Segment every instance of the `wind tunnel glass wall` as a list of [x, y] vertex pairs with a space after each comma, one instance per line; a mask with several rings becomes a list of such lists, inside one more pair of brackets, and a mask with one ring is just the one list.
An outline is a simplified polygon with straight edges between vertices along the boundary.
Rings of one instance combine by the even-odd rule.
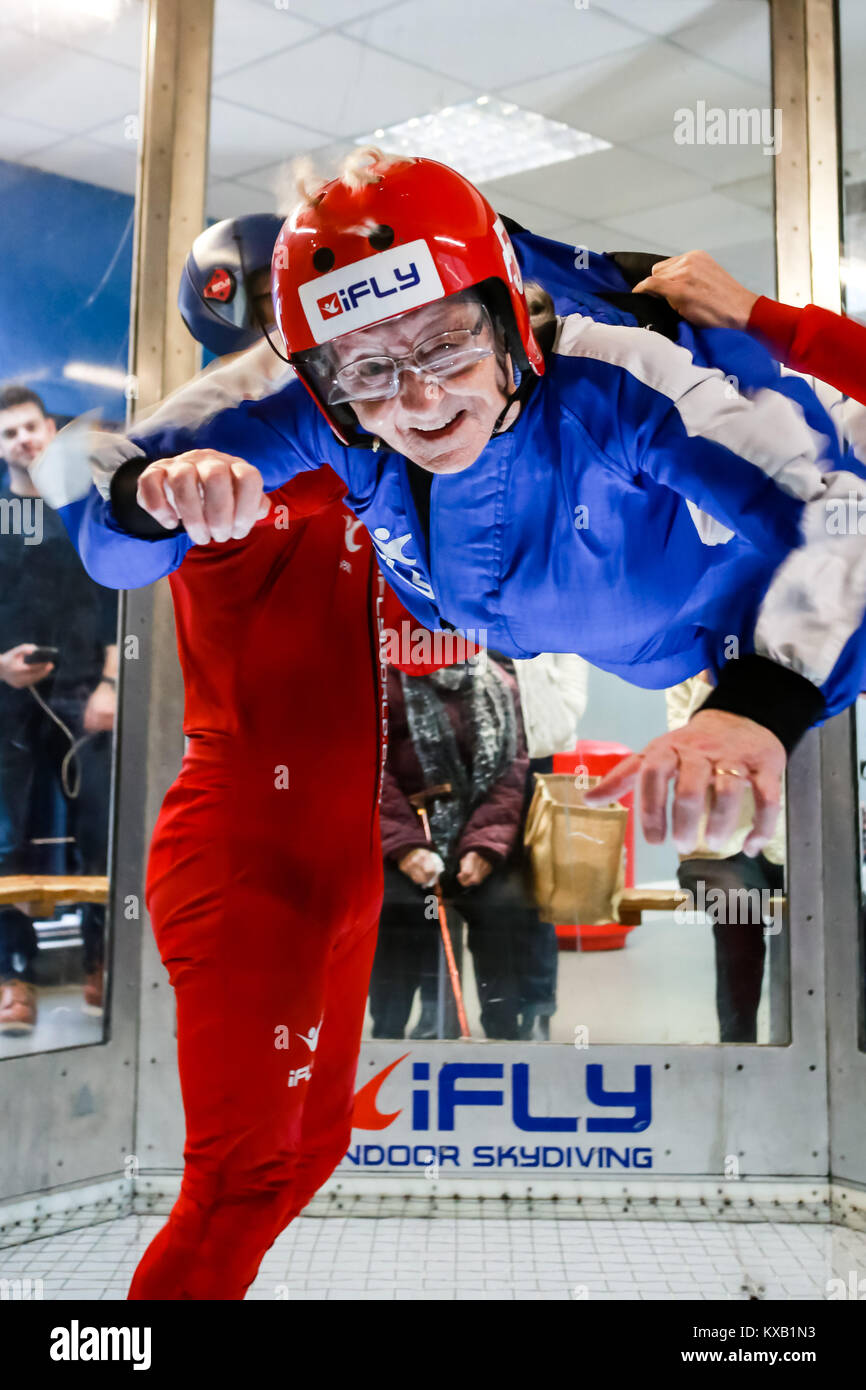
[[[216, 0], [207, 220], [290, 210], [297, 200], [294, 160], [330, 177], [346, 155], [364, 145], [436, 158], [468, 175], [509, 223], [563, 245], [579, 293], [592, 294], [594, 253], [640, 253], [641, 276], [662, 256], [702, 247], [755, 291], [774, 292], [773, 170], [776, 141], [771, 100], [769, 10], [764, 0], [681, 0], [659, 6], [607, 0], [580, 7], [557, 0], [406, 1], [383, 8], [369, 0], [325, 0], [315, 6], [276, 6], [268, 0]], [[415, 754], [407, 705], [452, 722], [463, 772], [472, 767], [476, 739], [464, 696], [433, 677], [389, 671], [391, 763], [382, 816], [406, 827], [385, 857], [385, 900], [365, 1026], [366, 1037], [457, 1037], [461, 1028], [443, 936], [448, 931], [471, 1036], [573, 1044], [580, 1029], [596, 1043], [786, 1043], [789, 1039], [784, 816], [774, 842], [757, 862], [741, 855], [745, 825], [717, 858], [698, 852], [681, 864], [670, 841], [655, 847], [644, 842], [630, 803], [589, 820], [577, 805], [583, 784], [687, 715], [710, 691], [700, 672], [675, 692], [640, 690], [574, 656], [546, 657], [531, 667], [491, 654], [484, 679], [504, 680], [527, 746], [504, 814], [510, 851], [480, 883], [460, 884], [479, 867], [463, 864], [459, 841], [473, 807], [430, 803], [427, 829], [412, 798], [431, 781]], [[529, 837], [561, 836], [565, 849], [555, 885], [539, 883], [524, 839], [536, 775], [545, 778], [555, 805], [529, 823]], [[423, 879], [428, 833], [455, 838], [454, 865], [441, 906]], [[371, 563], [366, 533], [346, 514], [342, 564], [354, 568]], [[418, 635], [415, 622], [394, 628], [395, 651]], [[308, 651], [306, 680], [324, 679]], [[378, 547], [387, 578], [387, 537]], [[607, 321], [618, 322], [620, 307], [610, 303]], [[540, 316], [546, 301], [532, 290]]]
[[139, 0], [105, 0], [81, 5], [70, 0], [6, 0], [0, 18], [0, 198], [6, 213], [0, 223], [4, 288], [0, 335], [0, 876], [0, 1057], [101, 1041], [108, 978], [107, 866], [117, 681], [117, 594], [90, 581], [64, 531], [59, 508], [72, 499], [70, 476], [50, 458], [62, 429], [82, 473], [81, 442], [88, 423], [106, 431], [123, 429], [126, 410], [130, 288], [143, 8]]
[[[861, 323], [866, 323], [866, 98], [859, 75], [866, 55], [866, 14], [860, 5], [843, 0], [839, 7], [839, 42], [841, 77], [842, 210], [843, 214], [841, 271], [844, 312]], [[866, 942], [864, 938], [864, 905], [866, 901], [866, 711], [862, 694], [856, 705], [856, 748], [858, 783], [858, 822], [860, 913], [860, 962], [861, 1000], [859, 1039], [861, 1049], [866, 1050]], [[866, 462], [866, 410], [862, 404], [847, 398], [839, 402], [836, 412], [849, 451], [858, 462]], [[858, 514], [854, 513], [847, 522], [866, 535], [866, 518]]]

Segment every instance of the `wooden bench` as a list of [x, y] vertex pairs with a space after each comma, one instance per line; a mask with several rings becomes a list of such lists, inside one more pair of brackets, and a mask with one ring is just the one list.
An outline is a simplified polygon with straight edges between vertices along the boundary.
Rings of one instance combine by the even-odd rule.
[[0, 906], [25, 904], [29, 914], [35, 917], [51, 917], [56, 906], [81, 903], [107, 903], [109, 884], [107, 876], [67, 876], [17, 875], [0, 877]]
[[[682, 889], [656, 889], [635, 887], [623, 890], [619, 897], [618, 920], [622, 925], [634, 926], [641, 925], [643, 911], [658, 911], [673, 912], [681, 905], [690, 901], [690, 894]], [[769, 901], [774, 914], [779, 904], [784, 912], [786, 905], [786, 898], [781, 895], [773, 895]]]

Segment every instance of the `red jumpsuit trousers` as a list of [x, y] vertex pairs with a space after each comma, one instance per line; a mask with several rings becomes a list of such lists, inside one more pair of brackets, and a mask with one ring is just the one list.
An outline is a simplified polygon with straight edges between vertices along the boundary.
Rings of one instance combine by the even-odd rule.
[[377, 810], [385, 724], [376, 632], [384, 591], [365, 531], [341, 505], [342, 483], [326, 468], [271, 494], [273, 511], [243, 540], [192, 548], [171, 580], [186, 695], [184, 728], [189, 740], [182, 771], [165, 799], [152, 841], [146, 896], [157, 945], [176, 995], [178, 1061], [186, 1127], [182, 1188], [171, 1214], [137, 1266], [128, 1297], [137, 1300], [242, 1300], [265, 1252], [331, 1173], [350, 1142], [355, 1076], [381, 900], [382, 869]]

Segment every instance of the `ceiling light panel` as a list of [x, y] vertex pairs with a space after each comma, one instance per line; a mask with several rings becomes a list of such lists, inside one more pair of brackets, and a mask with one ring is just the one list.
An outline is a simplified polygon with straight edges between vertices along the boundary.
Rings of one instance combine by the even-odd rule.
[[473, 182], [480, 182], [547, 166], [611, 147], [608, 141], [494, 97], [482, 96], [474, 100], [447, 107], [358, 137], [357, 145], [378, 145], [389, 153], [428, 157], [452, 166]]

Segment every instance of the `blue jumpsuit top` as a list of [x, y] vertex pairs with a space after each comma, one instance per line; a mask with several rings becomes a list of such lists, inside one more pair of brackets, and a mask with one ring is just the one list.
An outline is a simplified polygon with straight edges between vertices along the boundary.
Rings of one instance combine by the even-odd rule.
[[[550, 285], [562, 317], [546, 368], [511, 429], [491, 439], [475, 463], [462, 473], [432, 477], [428, 539], [416, 513], [408, 470], [416, 466], [384, 445], [376, 451], [342, 446], [299, 381], [259, 401], [239, 401], [204, 419], [188, 387], [175, 424], [132, 432], [132, 442], [151, 460], [194, 448], [211, 448], [241, 457], [261, 470], [268, 491], [300, 471], [328, 464], [347, 482], [347, 504], [368, 529], [389, 582], [420, 622], [433, 629], [445, 622], [511, 657], [570, 651], [640, 687], [669, 687], [709, 666], [719, 673], [729, 658], [756, 652], [812, 681], [826, 697], [826, 717], [849, 705], [863, 685], [866, 546], [850, 518], [866, 508], [866, 470], [840, 458], [838, 440], [826, 413], [802, 379], [782, 377], [764, 349], [744, 334], [725, 329], [697, 334], [683, 324], [680, 344], [636, 326], [595, 294], [622, 279], [606, 257], [596, 257], [584, 282], [575, 278], [570, 249], [529, 236], [516, 240], [525, 272]], [[121, 531], [106, 500], [95, 490], [61, 510], [90, 574], [104, 584], [127, 588], [146, 584], [178, 567], [191, 542], [185, 533], [144, 541]]]

